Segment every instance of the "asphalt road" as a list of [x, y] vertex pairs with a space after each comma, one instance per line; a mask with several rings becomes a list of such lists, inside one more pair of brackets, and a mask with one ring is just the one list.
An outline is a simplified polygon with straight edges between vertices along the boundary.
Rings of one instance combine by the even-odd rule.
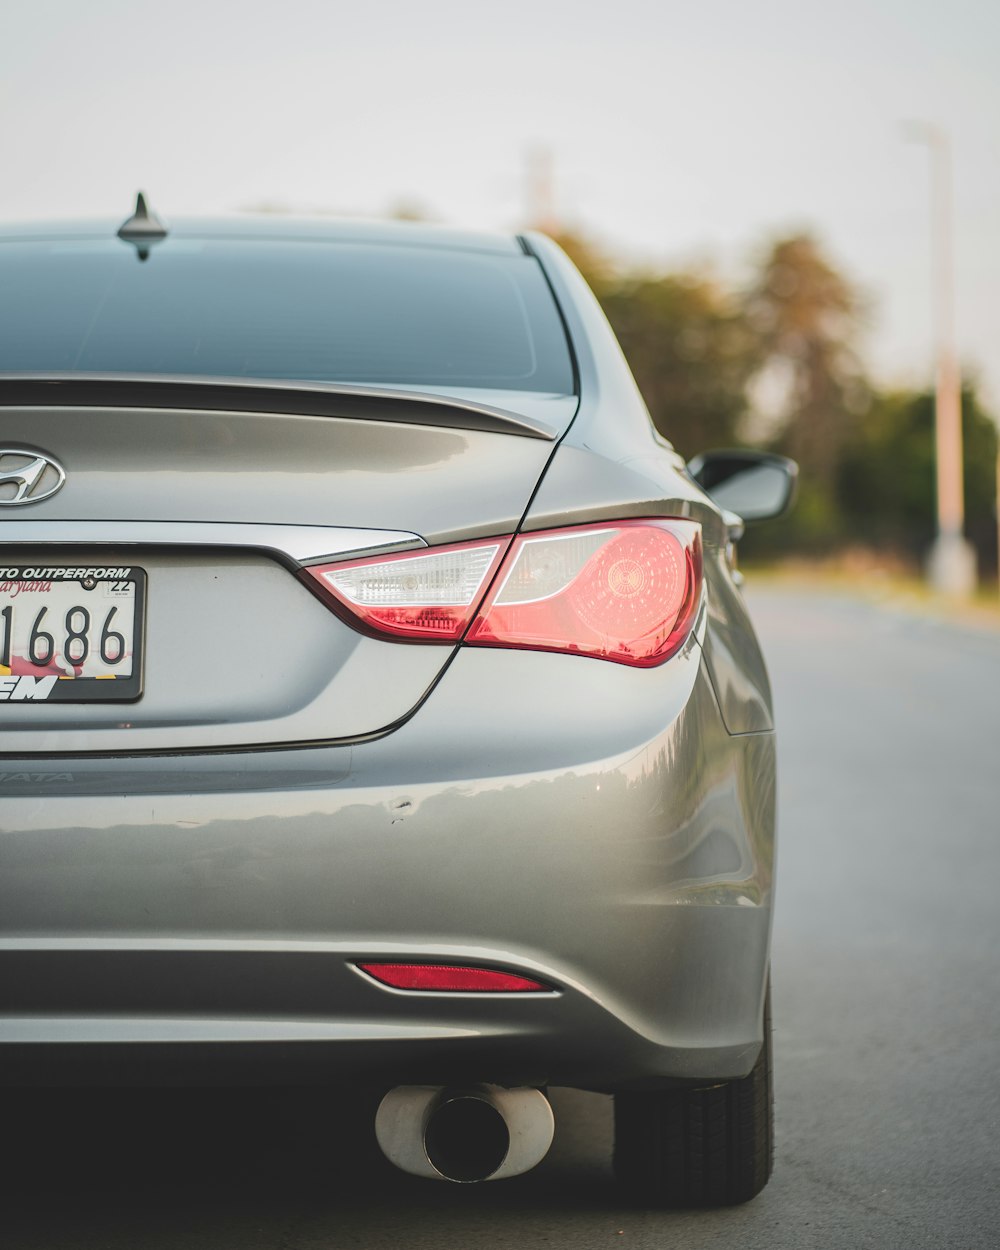
[[494, 1185], [463, 1187], [420, 1182], [394, 1172], [374, 1155], [367, 1106], [275, 1092], [253, 1100], [221, 1093], [3, 1095], [0, 1242], [4, 1250], [303, 1250], [405, 1248], [672, 1247], [944, 1249], [1000, 1246], [1000, 637], [849, 599], [767, 589], [749, 592], [774, 675], [781, 742], [781, 837], [774, 973], [778, 1145], [775, 1178], [756, 1202], [721, 1213], [667, 1214], [631, 1208], [621, 1201], [610, 1174], [610, 1105], [604, 1097], [556, 1091], [557, 1138], [548, 1160], [531, 1175]]

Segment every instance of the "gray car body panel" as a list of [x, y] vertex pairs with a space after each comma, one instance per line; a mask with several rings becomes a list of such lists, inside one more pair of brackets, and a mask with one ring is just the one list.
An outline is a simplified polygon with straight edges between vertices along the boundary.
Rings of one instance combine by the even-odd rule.
[[[29, 508], [31, 520], [164, 521], [327, 526], [415, 532], [430, 544], [513, 532], [553, 449], [550, 441], [482, 431], [330, 417], [221, 411], [49, 408], [0, 408], [4, 444], [57, 451], [68, 477], [60, 492]], [[27, 507], [5, 513], [0, 522], [30, 519]], [[571, 418], [576, 401], [568, 400], [564, 423]]]
[[[8, 735], [0, 768], [0, 1079], [26, 1079], [38, 1064], [55, 1080], [92, 1060], [105, 1080], [137, 1059], [148, 1080], [153, 1064], [216, 1063], [215, 1079], [242, 1079], [254, 1059], [284, 1079], [561, 1083], [603, 1090], [746, 1074], [759, 1052], [771, 922], [775, 752], [766, 671], [726, 560], [726, 520], [658, 435], [596, 301], [558, 248], [540, 236], [495, 241], [416, 230], [413, 246], [524, 248], [542, 264], [564, 319], [577, 371], [579, 397], [510, 396], [509, 410], [547, 421], [558, 442], [497, 432], [283, 414], [95, 408], [86, 413], [93, 440], [72, 407], [0, 409], [4, 446], [18, 439], [61, 458], [70, 477], [60, 494], [18, 514], [17, 551], [29, 517], [47, 525], [118, 526], [130, 560], [129, 525], [226, 527], [231, 543], [146, 545], [152, 568], [177, 570], [176, 593], [156, 609], [165, 637], [184, 625], [184, 578], [204, 560], [274, 582], [263, 602], [289, 592], [306, 620], [327, 610], [293, 579], [298, 556], [260, 539], [263, 530], [358, 531], [433, 544], [640, 515], [691, 517], [703, 526], [706, 592], [695, 633], [669, 663], [648, 671], [563, 654], [377, 643], [315, 616], [317, 647], [330, 640], [330, 678], [344, 693], [276, 714], [277, 694], [204, 723], [151, 724], [123, 730], [87, 707], [77, 725], [20, 726]], [[541, 995], [413, 994], [377, 986], [353, 965], [375, 958], [488, 963], [544, 980], [555, 992]], [[304, 243], [354, 230], [369, 243], [381, 228], [244, 224], [234, 230], [299, 230]], [[238, 677], [219, 690], [236, 707]]]
[[[57, 449], [68, 479], [58, 494], [0, 517], [4, 562], [27, 564], [126, 562], [145, 569], [149, 578], [145, 691], [138, 705], [8, 706], [0, 720], [0, 754], [28, 750], [44, 753], [229, 749], [328, 741], [386, 731], [417, 707], [452, 654], [451, 648], [402, 645], [365, 637], [345, 624], [274, 561], [251, 555], [245, 548], [265, 548], [287, 567], [442, 542], [511, 535], [553, 450], [549, 440], [488, 431], [296, 414], [41, 406], [0, 409], [6, 444]], [[575, 398], [550, 399], [526, 396], [523, 408], [546, 407], [567, 424], [576, 408]], [[401, 395], [398, 408], [405, 416], [409, 400]], [[87, 547], [97, 532], [104, 546]]]
[[[383, 1078], [436, 1080], [480, 1066], [492, 1080], [534, 1079], [599, 1088], [637, 1081], [734, 1075], [747, 1071], [756, 1053], [771, 902], [772, 737], [727, 735], [694, 641], [674, 663], [649, 673], [567, 657], [463, 649], [430, 700], [403, 727], [378, 741], [317, 751], [271, 753], [162, 767], [66, 759], [45, 783], [27, 761], [5, 765], [0, 971], [6, 989], [0, 1045], [57, 1047], [60, 1061], [97, 1042], [119, 1050], [138, 1043], [193, 1058], [214, 1043], [316, 1045], [332, 1080], [360, 1068]], [[355, 961], [378, 958], [483, 961], [541, 977], [558, 988], [554, 996], [413, 995], [382, 989], [356, 973]]]

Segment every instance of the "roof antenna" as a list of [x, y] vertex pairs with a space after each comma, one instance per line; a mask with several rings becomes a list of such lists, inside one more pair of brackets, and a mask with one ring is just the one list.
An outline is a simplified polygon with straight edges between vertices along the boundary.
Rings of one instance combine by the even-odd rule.
[[166, 237], [168, 231], [162, 220], [149, 210], [144, 193], [140, 191], [137, 195], [134, 213], [120, 227], [117, 232], [118, 237], [135, 245], [139, 261], [144, 261], [148, 258], [151, 246]]

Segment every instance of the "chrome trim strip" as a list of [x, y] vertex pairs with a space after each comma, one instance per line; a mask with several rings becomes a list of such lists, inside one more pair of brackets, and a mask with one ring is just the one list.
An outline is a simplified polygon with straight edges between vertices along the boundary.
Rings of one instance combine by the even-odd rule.
[[0, 1021], [0, 1044], [43, 1046], [62, 1043], [70, 1045], [133, 1042], [169, 1043], [297, 1042], [315, 1040], [379, 1041], [410, 1040], [436, 1041], [477, 1037], [477, 1030], [429, 1022], [425, 1024], [366, 1021], [269, 1018], [228, 1016], [223, 1018], [162, 1016], [9, 1015], [5, 1014]]
[[14, 543], [33, 546], [41, 544], [134, 546], [139, 545], [172, 546], [232, 547], [268, 551], [296, 567], [326, 559], [427, 547], [425, 540], [413, 532], [355, 528], [246, 523], [37, 520], [4, 521], [0, 522], [0, 547]]

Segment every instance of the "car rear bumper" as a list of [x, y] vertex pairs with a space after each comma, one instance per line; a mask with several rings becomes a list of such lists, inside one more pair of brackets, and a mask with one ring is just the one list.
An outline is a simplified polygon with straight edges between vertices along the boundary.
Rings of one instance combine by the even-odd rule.
[[[462, 650], [424, 706], [401, 728], [377, 740], [327, 748], [216, 756], [0, 760], [0, 1080], [167, 1079], [180, 1070], [222, 1080], [260, 1079], [434, 1083], [468, 1079], [504, 1084], [555, 1084], [597, 1089], [745, 1075], [759, 1050], [770, 929], [774, 794], [773, 737], [727, 734], [696, 642], [668, 664], [648, 672], [560, 655]], [[490, 965], [522, 973], [556, 987], [547, 994], [444, 994], [393, 990], [373, 982], [355, 966], [363, 960], [420, 960]]]

